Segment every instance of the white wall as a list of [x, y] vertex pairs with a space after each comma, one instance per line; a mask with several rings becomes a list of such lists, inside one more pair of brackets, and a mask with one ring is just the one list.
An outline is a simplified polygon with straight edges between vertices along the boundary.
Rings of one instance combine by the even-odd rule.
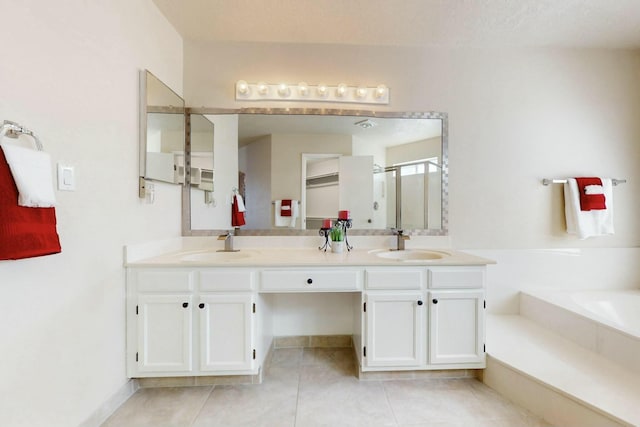
[[[383, 81], [391, 89], [391, 104], [375, 109], [395, 111], [441, 111], [449, 113], [449, 239], [451, 246], [458, 249], [478, 249], [499, 256], [497, 265], [490, 267], [489, 295], [503, 288], [508, 294], [523, 285], [522, 268], [548, 273], [530, 277], [526, 284], [544, 286], [550, 276], [571, 279], [573, 270], [580, 267], [583, 287], [619, 286], [620, 275], [612, 275], [611, 284], [596, 281], [604, 272], [620, 268], [614, 257], [608, 256], [600, 263], [594, 263], [589, 247], [599, 253], [604, 248], [634, 248], [640, 245], [640, 145], [640, 51], [584, 49], [488, 49], [228, 43], [211, 44], [187, 42], [185, 46], [185, 93], [188, 104], [227, 108], [255, 106], [266, 107], [318, 107], [312, 104], [266, 102], [250, 104], [233, 100], [234, 82], [238, 80], [282, 82], [341, 82], [372, 85]], [[543, 187], [540, 179], [596, 175], [628, 179], [628, 183], [615, 188], [615, 235], [581, 241], [564, 233], [562, 186]], [[580, 248], [575, 263], [557, 262], [555, 257], [535, 257], [530, 250], [548, 248]], [[633, 273], [624, 277], [625, 286], [640, 286], [640, 272], [625, 264], [622, 269]], [[410, 245], [431, 245], [435, 238], [414, 238]], [[513, 304], [500, 304], [507, 311], [518, 310]], [[344, 106], [326, 104], [327, 108]]]
[[237, 147], [238, 133], [237, 115], [207, 115], [206, 117], [214, 124], [214, 189], [213, 194], [214, 204], [205, 204], [204, 194], [203, 190], [192, 190], [191, 205], [191, 213], [192, 229], [196, 230], [221, 229], [231, 229], [231, 200], [233, 188], [238, 188], [238, 151]]
[[53, 161], [75, 166], [77, 185], [76, 192], [57, 192], [58, 205], [56, 209], [62, 254], [24, 260], [0, 262], [0, 379], [0, 426], [75, 426], [82, 422], [126, 383], [124, 307], [125, 286], [122, 254], [124, 244], [180, 235], [180, 187], [156, 183], [156, 202], [152, 206], [139, 200], [137, 194], [138, 158], [138, 72], [146, 67], [178, 92], [182, 92], [182, 40], [149, 0], [134, 1], [120, 0], [101, 2], [74, 0], [55, 2], [45, 0], [1, 1], [0, 6], [4, 17], [0, 32], [5, 47], [0, 72], [0, 119], [14, 120], [35, 130]]
[[[640, 75], [640, 52], [579, 49], [457, 49], [434, 48], [226, 43], [206, 44], [187, 42], [185, 46], [185, 93], [188, 104], [222, 107], [273, 106], [284, 107], [306, 105], [283, 102], [237, 103], [233, 97], [234, 82], [241, 78], [250, 81], [331, 81], [353, 83], [385, 82], [391, 89], [391, 104], [379, 109], [446, 111], [449, 115], [450, 145], [450, 218], [452, 242], [458, 248], [531, 248], [555, 246], [619, 247], [640, 245], [640, 198], [634, 197], [640, 188], [640, 169], [636, 167], [640, 154]], [[618, 231], [615, 236], [582, 242], [564, 235], [560, 189], [541, 186], [542, 177], [566, 177], [581, 174], [627, 178], [629, 183], [616, 189], [616, 223]]]

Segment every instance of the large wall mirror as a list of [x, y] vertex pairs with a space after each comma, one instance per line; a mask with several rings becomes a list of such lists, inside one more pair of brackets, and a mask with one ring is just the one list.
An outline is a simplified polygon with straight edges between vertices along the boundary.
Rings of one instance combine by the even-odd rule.
[[184, 151], [185, 137], [185, 111], [184, 100], [159, 79], [147, 70], [142, 70], [140, 76], [140, 177], [149, 180], [179, 184], [184, 183], [185, 175], [185, 155]]
[[[295, 235], [316, 234], [324, 218], [337, 218], [339, 210], [349, 210], [353, 221], [351, 235], [388, 234], [392, 228], [400, 228], [416, 234], [446, 235], [448, 230], [448, 126], [446, 113], [427, 112], [423, 113], [371, 112], [353, 110], [299, 109], [250, 109], [228, 110], [203, 108], [189, 110], [195, 114], [200, 114], [212, 121], [237, 126], [230, 134], [237, 134], [238, 163], [236, 188], [245, 199], [246, 223], [238, 232], [242, 235]], [[184, 212], [187, 222], [192, 222], [202, 213]], [[282, 205], [290, 205], [292, 215], [283, 215]], [[224, 120], [231, 115], [234, 120]], [[186, 227], [192, 232], [196, 227]]]

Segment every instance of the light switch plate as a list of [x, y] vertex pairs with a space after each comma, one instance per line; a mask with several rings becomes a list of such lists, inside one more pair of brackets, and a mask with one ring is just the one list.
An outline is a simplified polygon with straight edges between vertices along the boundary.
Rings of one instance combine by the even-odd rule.
[[75, 191], [76, 184], [75, 183], [75, 172], [73, 166], [66, 166], [59, 163], [57, 166], [58, 190], [65, 191]]

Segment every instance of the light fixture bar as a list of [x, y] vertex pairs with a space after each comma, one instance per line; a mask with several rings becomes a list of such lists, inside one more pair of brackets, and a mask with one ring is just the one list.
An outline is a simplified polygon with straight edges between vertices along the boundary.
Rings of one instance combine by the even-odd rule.
[[235, 86], [235, 99], [239, 101], [299, 101], [367, 104], [380, 104], [385, 105], [389, 103], [390, 93], [389, 89], [384, 83], [375, 87], [359, 86], [350, 86], [343, 84], [332, 86], [323, 84], [309, 85], [303, 82], [296, 84], [274, 84], [261, 82], [255, 83], [249, 83], [240, 79]]

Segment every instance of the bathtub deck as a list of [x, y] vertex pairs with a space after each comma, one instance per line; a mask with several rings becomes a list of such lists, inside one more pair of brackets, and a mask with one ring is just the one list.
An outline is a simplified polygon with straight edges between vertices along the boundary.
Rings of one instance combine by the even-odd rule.
[[[593, 411], [596, 420], [589, 425], [640, 425], [640, 375], [632, 372], [594, 352], [587, 349], [539, 325], [524, 317], [516, 315], [488, 315], [487, 320], [487, 352], [489, 359], [485, 382], [491, 386], [492, 380], [499, 384], [505, 377], [491, 377], [491, 365], [505, 367], [532, 382], [551, 390], [555, 393]], [[539, 414], [550, 422], [563, 426], [576, 425], [587, 425], [584, 420], [575, 422], [579, 416], [551, 401], [542, 402], [545, 397], [540, 393], [529, 393], [519, 399], [528, 399], [529, 406], [540, 407]], [[506, 387], [512, 387], [516, 395], [518, 384], [502, 384]]]

